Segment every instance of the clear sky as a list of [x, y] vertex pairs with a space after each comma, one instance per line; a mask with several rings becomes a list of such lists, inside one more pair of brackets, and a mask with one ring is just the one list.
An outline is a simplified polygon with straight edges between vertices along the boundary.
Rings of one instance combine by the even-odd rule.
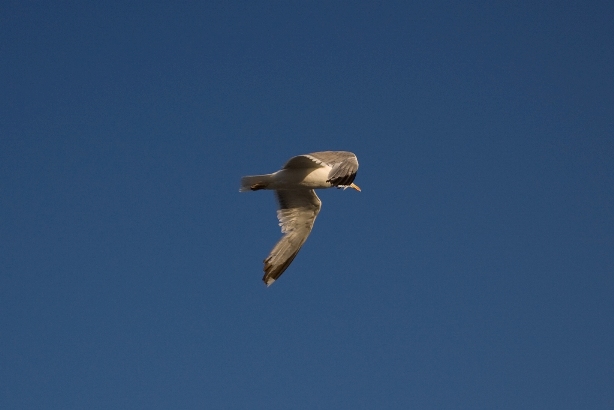
[[[0, 409], [610, 409], [614, 407], [614, 12], [611, 0], [571, 2], [438, 2], [283, 1], [269, 2], [48, 2], [4, 1], [0, 11]], [[356, 180], [363, 192], [330, 190], [319, 193], [324, 205], [309, 239], [287, 272], [268, 289], [262, 282], [262, 262], [279, 237], [273, 192], [238, 193], [240, 176], [276, 171], [291, 156], [321, 150], [355, 151], [361, 165]]]

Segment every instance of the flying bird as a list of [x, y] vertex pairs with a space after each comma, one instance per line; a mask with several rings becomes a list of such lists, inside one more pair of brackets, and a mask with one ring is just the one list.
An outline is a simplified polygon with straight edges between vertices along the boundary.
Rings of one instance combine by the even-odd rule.
[[353, 183], [358, 169], [357, 157], [353, 153], [344, 151], [322, 151], [293, 157], [278, 171], [271, 174], [248, 176], [242, 177], [240, 192], [267, 189], [275, 191], [279, 207], [277, 214], [283, 235], [264, 262], [264, 273], [263, 280], [268, 287], [281, 276], [295, 258], [311, 231], [315, 220], [321, 208], [321, 202], [314, 190], [334, 187], [346, 189], [351, 188], [360, 191], [359, 187]]

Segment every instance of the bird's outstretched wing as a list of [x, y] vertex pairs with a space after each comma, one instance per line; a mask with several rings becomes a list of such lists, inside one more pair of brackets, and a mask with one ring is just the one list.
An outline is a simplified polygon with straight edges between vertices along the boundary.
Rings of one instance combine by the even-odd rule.
[[277, 213], [281, 228], [284, 235], [264, 261], [264, 275], [263, 280], [267, 286], [271, 285], [288, 267], [296, 256], [312, 230], [315, 219], [321, 209], [321, 202], [313, 190], [299, 189], [295, 190], [275, 190], [280, 208]]
[[284, 165], [283, 169], [293, 169], [321, 167], [329, 167], [330, 169], [327, 182], [334, 186], [343, 186], [350, 185], [354, 180], [359, 166], [356, 155], [350, 152], [344, 151], [321, 151], [297, 156], [292, 158]]

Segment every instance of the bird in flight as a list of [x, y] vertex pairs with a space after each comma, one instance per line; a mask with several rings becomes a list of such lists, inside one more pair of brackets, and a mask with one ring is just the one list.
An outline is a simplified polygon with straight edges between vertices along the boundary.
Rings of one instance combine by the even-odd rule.
[[341, 188], [352, 188], [360, 192], [359, 187], [353, 183], [358, 169], [357, 157], [353, 153], [344, 151], [324, 151], [296, 156], [287, 161], [281, 170], [268, 174], [242, 177], [240, 192], [267, 189], [275, 191], [279, 207], [277, 214], [283, 235], [264, 262], [264, 273], [263, 280], [267, 287], [280, 277], [295, 258], [311, 231], [315, 220], [321, 208], [321, 202], [314, 190], [334, 187]]

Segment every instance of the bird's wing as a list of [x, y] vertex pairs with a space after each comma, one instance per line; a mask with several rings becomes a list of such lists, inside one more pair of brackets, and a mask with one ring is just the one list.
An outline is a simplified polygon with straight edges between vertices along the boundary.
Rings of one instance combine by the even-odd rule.
[[277, 190], [276, 193], [280, 208], [277, 213], [283, 235], [281, 239], [275, 246], [268, 257], [264, 261], [264, 275], [263, 280], [268, 286], [278, 279], [291, 263], [298, 253], [301, 247], [311, 232], [315, 219], [321, 208], [321, 202], [313, 190]]
[[330, 182], [334, 186], [342, 186], [349, 185], [354, 181], [358, 168], [358, 163], [357, 158], [354, 153], [343, 151], [323, 151], [297, 156], [292, 158], [284, 165], [283, 169], [294, 169], [322, 167], [330, 167], [331, 169], [329, 173], [327, 182]]

